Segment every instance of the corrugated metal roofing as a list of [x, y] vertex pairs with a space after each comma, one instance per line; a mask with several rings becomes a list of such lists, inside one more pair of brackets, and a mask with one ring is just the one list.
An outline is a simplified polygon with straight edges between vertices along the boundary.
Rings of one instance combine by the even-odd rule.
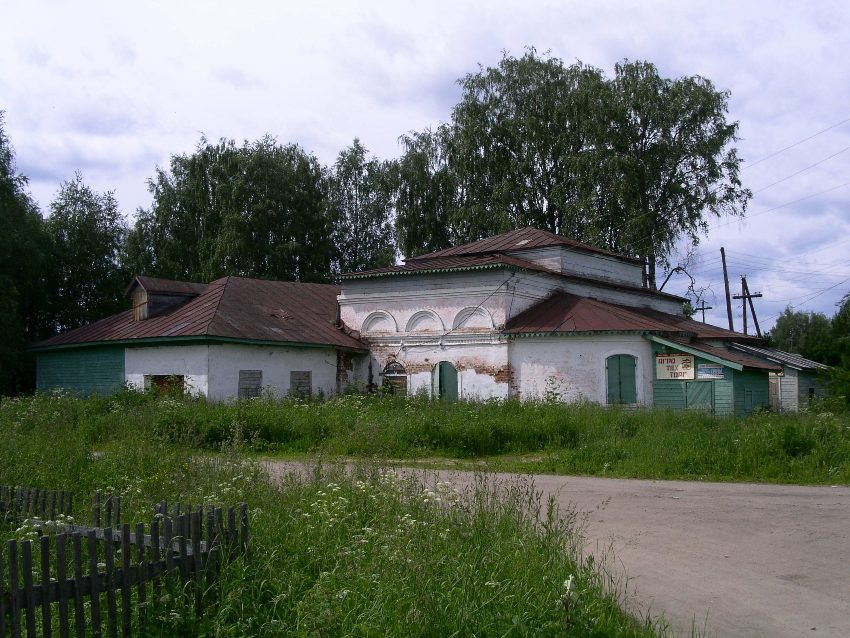
[[367, 346], [336, 326], [338, 286], [319, 284], [270, 281], [231, 277], [226, 277], [207, 284], [203, 293], [168, 313], [140, 321], [135, 321], [131, 309], [35, 344], [35, 349], [87, 343], [180, 337], [212, 337], [252, 341], [284, 342], [334, 346], [365, 351]]
[[772, 348], [751, 346], [742, 344], [732, 344], [732, 347], [754, 355], [763, 357], [799, 370], [828, 370], [830, 366], [802, 357], [800, 354], [790, 353]]
[[608, 255], [624, 260], [636, 263], [643, 263], [639, 260], [587, 244], [559, 235], [532, 227], [526, 227], [490, 237], [477, 241], [459, 246], [452, 247], [406, 259], [408, 263], [448, 257], [499, 252], [510, 252], [555, 246], [564, 246], [585, 252]]

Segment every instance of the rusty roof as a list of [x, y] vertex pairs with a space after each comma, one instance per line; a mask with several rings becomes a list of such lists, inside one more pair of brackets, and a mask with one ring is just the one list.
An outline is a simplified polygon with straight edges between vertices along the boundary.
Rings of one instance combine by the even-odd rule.
[[562, 246], [585, 252], [607, 255], [623, 260], [641, 264], [641, 260], [603, 249], [556, 234], [529, 226], [490, 237], [466, 244], [440, 250], [430, 253], [408, 258], [407, 262], [431, 260], [437, 258], [451, 257], [463, 255], [477, 255], [490, 253], [509, 252], [556, 246]]
[[322, 284], [271, 281], [232, 277], [226, 277], [205, 285], [204, 292], [166, 313], [141, 321], [134, 320], [131, 309], [35, 344], [36, 349], [97, 343], [147, 341], [174, 338], [204, 338], [333, 346], [364, 351], [367, 346], [336, 326], [338, 286]]
[[557, 291], [545, 300], [527, 309], [507, 322], [504, 332], [510, 334], [624, 331], [681, 332], [669, 323], [659, 321], [642, 313], [643, 309], [633, 308], [611, 304], [561, 291]]
[[749, 335], [733, 331], [713, 325], [700, 322], [682, 315], [674, 315], [647, 308], [640, 311], [646, 315], [674, 325], [681, 331], [695, 334], [698, 338], [705, 339], [721, 339], [726, 340], [733, 339], [737, 341], [745, 341], [759, 343], [763, 342], [762, 338], [755, 335]]
[[781, 366], [758, 357], [748, 355], [741, 352], [724, 347], [710, 345], [700, 341], [696, 340], [691, 341], [674, 338], [669, 341], [678, 344], [685, 348], [689, 348], [722, 359], [736, 363], [746, 368], [762, 369], [772, 371], [781, 371]]
[[137, 286], [142, 287], [147, 293], [189, 296], [196, 296], [201, 294], [206, 291], [208, 284], [171, 280], [139, 275], [135, 277], [125, 289], [124, 294], [126, 296]]

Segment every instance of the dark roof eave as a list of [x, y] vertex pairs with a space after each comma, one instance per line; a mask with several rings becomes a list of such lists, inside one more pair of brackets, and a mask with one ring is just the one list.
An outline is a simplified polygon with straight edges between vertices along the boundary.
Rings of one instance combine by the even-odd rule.
[[598, 279], [566, 274], [544, 268], [535, 269], [523, 267], [514, 264], [500, 263], [468, 266], [453, 266], [424, 269], [401, 270], [381, 272], [346, 273], [339, 275], [340, 279], [367, 279], [391, 276], [415, 275], [490, 269], [502, 269], [518, 271], [529, 271], [581, 282], [590, 282], [594, 284], [609, 288], [653, 296], [666, 298], [683, 303], [688, 299], [676, 295], [646, 288], [621, 284]]
[[187, 343], [228, 343], [246, 345], [263, 345], [281, 347], [289, 347], [319, 349], [327, 348], [351, 352], [364, 353], [368, 352], [367, 346], [359, 347], [349, 346], [327, 343], [247, 339], [206, 335], [190, 335], [188, 336], [156, 337], [147, 337], [135, 339], [124, 339], [95, 341], [38, 346], [34, 345], [29, 347], [29, 351], [40, 352], [91, 347], [124, 346], [132, 347], [139, 346], [176, 345]]
[[696, 337], [695, 333], [684, 331], [678, 331], [674, 332], [668, 331], [646, 330], [637, 329], [633, 330], [574, 330], [552, 331], [529, 331], [513, 332], [506, 330], [501, 333], [508, 336], [527, 338], [528, 337], [564, 337], [594, 335], [655, 335], [660, 336], [673, 334], [679, 336]]

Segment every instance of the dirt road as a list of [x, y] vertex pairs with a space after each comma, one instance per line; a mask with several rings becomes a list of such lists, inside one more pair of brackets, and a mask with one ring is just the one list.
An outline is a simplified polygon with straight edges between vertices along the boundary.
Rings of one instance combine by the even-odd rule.
[[[664, 614], [678, 635], [690, 635], [692, 626], [706, 636], [754, 638], [829, 637], [850, 638], [850, 487], [817, 487], [607, 479], [586, 477], [536, 476], [535, 485], [547, 495], [553, 494], [563, 509], [572, 506], [587, 514], [588, 552], [599, 553], [612, 546], [616, 560], [627, 573], [634, 605], [655, 615]], [[467, 472], [440, 472], [441, 481], [447, 478], [463, 483], [471, 478]], [[292, 469], [292, 465], [273, 463], [272, 472], [276, 474]]]

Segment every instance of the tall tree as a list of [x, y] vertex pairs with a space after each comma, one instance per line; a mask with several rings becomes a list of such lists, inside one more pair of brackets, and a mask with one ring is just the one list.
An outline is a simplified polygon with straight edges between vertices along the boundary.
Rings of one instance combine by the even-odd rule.
[[394, 174], [389, 164], [368, 156], [368, 151], [356, 137], [351, 146], [340, 152], [330, 177], [329, 205], [334, 225], [333, 238], [337, 250], [336, 267], [337, 272], [348, 272], [393, 265], [396, 251], [392, 214], [393, 210]]
[[793, 311], [789, 306], [779, 317], [770, 333], [771, 342], [777, 349], [800, 354], [805, 357], [828, 365], [832, 365], [839, 362], [839, 357], [833, 339], [833, 328], [831, 319], [822, 313]]
[[394, 162], [397, 189], [395, 201], [398, 248], [405, 256], [414, 256], [444, 248], [465, 241], [467, 234], [453, 227], [453, 220], [457, 217], [458, 201], [458, 189], [456, 175], [449, 166], [446, 151], [447, 143], [446, 139], [450, 134], [446, 125], [434, 131], [414, 132], [399, 138], [404, 150], [403, 156]]
[[727, 122], [729, 92], [716, 90], [709, 80], [696, 76], [673, 80], [661, 77], [656, 67], [648, 62], [624, 62], [617, 65], [612, 84], [615, 103], [614, 118], [610, 132], [608, 163], [613, 180], [616, 210], [612, 226], [621, 229], [619, 236], [613, 237], [612, 248], [643, 257], [647, 265], [647, 276], [650, 287], [656, 287], [656, 263], [668, 266], [668, 256], [677, 240], [684, 235], [694, 246], [707, 230], [710, 217], [724, 214], [743, 215], [751, 193], [742, 187], [738, 176], [740, 161], [732, 144], [736, 139], [737, 123]]
[[479, 70], [458, 81], [463, 90], [461, 101], [453, 108], [451, 134], [448, 147], [450, 161], [461, 185], [463, 215], [469, 223], [469, 240], [529, 225], [582, 239], [590, 227], [586, 218], [588, 201], [594, 194], [594, 183], [590, 178], [602, 144], [605, 119], [606, 88], [601, 71], [579, 63], [566, 67], [559, 58], [538, 56], [534, 49], [529, 49], [521, 58], [503, 57], [498, 66]]
[[4, 129], [4, 113], [0, 110], [0, 226], [3, 230], [0, 234], [0, 326], [3, 336], [0, 342], [0, 394], [12, 394], [32, 388], [33, 358], [24, 350], [29, 342], [49, 336], [50, 324], [47, 317], [44, 269], [49, 251], [49, 239], [44, 230], [43, 221], [35, 203], [26, 191], [26, 177], [17, 172], [14, 151]]
[[72, 179], [63, 183], [51, 205], [51, 214], [45, 224], [53, 243], [53, 276], [50, 283], [54, 286], [52, 316], [57, 330], [62, 331], [80, 326], [123, 309], [126, 305], [122, 294], [130, 275], [121, 265], [128, 229], [113, 192], [98, 193], [86, 185], [78, 171]]
[[[646, 260], [648, 286], [656, 286], [656, 263], [666, 267], [673, 244], [684, 235], [695, 245], [713, 215], [743, 214], [751, 193], [741, 186], [738, 175], [740, 161], [733, 146], [737, 125], [726, 120], [728, 92], [717, 91], [708, 80], [694, 76], [674, 80], [662, 78], [652, 63], [622, 62], [610, 80], [600, 70], [577, 63], [566, 67], [557, 57], [541, 56], [531, 48], [520, 59], [505, 55], [496, 67], [484, 68], [461, 79], [462, 98], [452, 111], [451, 122], [433, 132], [415, 133], [401, 139], [406, 150], [399, 162], [398, 229], [401, 248], [408, 254], [476, 239], [526, 225], [532, 225]], [[431, 244], [421, 238], [422, 223], [447, 229]], [[449, 191], [435, 189], [440, 199], [421, 196], [437, 183]], [[413, 210], [421, 199], [422, 214]]]
[[238, 147], [231, 139], [213, 144], [202, 138], [194, 154], [171, 156], [170, 171], [159, 169], [148, 185], [154, 199], [150, 209], [140, 209], [128, 244], [129, 264], [136, 271], [168, 278], [204, 281], [227, 275], [323, 282], [330, 276], [332, 253], [331, 226], [326, 204], [327, 178], [317, 160], [295, 145], [280, 145], [269, 135]]

